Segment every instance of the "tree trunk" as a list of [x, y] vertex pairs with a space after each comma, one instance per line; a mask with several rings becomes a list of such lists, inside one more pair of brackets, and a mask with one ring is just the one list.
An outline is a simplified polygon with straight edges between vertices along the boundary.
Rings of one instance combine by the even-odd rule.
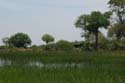
[[95, 50], [98, 50], [98, 33], [99, 32], [95, 33], [96, 40], [95, 43]]
[[46, 41], [46, 45], [48, 45], [48, 43], [50, 42]]

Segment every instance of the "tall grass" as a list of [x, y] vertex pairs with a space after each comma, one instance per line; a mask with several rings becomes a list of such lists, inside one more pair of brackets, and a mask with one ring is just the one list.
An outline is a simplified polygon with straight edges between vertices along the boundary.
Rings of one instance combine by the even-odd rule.
[[0, 83], [125, 83], [125, 52], [121, 51], [113, 52], [104, 51], [96, 52], [79, 52], [73, 51], [67, 52], [69, 51], [65, 52], [1, 52], [0, 54], [0, 58], [2, 59], [11, 60], [18, 64], [22, 64], [22, 65], [30, 61], [38, 61], [46, 64], [53, 63], [59, 63], [63, 64], [68, 63], [85, 63], [86, 65], [82, 68], [76, 68], [78, 67], [70, 68], [50, 68], [52, 69], [47, 68], [43, 68], [24, 66], [17, 66], [15, 65], [3, 67], [0, 68]]

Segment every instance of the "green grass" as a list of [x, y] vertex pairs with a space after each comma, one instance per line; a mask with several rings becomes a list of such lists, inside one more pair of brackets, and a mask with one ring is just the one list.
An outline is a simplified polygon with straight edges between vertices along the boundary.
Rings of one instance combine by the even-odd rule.
[[[16, 65], [1, 67], [0, 70], [0, 83], [125, 83], [125, 52], [121, 51], [113, 52], [102, 51], [98, 52], [73, 52], [69, 51], [71, 52], [0, 52], [0, 58], [3, 59], [12, 60], [14, 63], [21, 64], [23, 65], [15, 66]], [[71, 67], [67, 68], [42, 68], [36, 67], [22, 66], [25, 64], [30, 61], [38, 61], [42, 62], [46, 64], [55, 63], [59, 63], [63, 64], [68, 63], [86, 63], [86, 65], [82, 68], [69, 68]]]
[[15, 67], [8, 67], [4, 68], [0, 68], [0, 83], [123, 83], [125, 82], [124, 78], [125, 78], [124, 72], [125, 74], [125, 70], [121, 69], [107, 69], [97, 68], [99, 67], [92, 69], [87, 69], [89, 68], [81, 69], [74, 69], [76, 68], [72, 69], [68, 68], [69, 69], [45, 69], [33, 68]]

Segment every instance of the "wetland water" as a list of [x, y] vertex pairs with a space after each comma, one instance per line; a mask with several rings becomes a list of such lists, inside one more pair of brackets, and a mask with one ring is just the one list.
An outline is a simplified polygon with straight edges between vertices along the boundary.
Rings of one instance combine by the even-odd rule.
[[0, 67], [13, 66], [19, 66], [17, 67], [21, 66], [30, 67], [45, 68], [51, 69], [66, 68], [91, 68], [98, 67], [96, 66], [103, 68], [101, 67], [106, 68], [107, 68], [111, 66], [113, 67], [114, 66], [120, 66], [120, 64], [97, 64], [83, 63], [74, 63], [76, 62], [72, 63], [74, 62], [70, 63], [43, 63], [39, 61], [31, 61], [23, 63], [18, 63], [11, 60], [8, 60], [0, 59]]
[[26, 65], [28, 66], [34, 67], [47, 68], [82, 68], [86, 65], [83, 63], [52, 63], [46, 64], [39, 62], [31, 62]]
[[19, 62], [19, 64], [15, 62], [11, 61], [13, 60], [8, 60], [0, 59], [0, 67], [11, 66], [18, 66], [16, 65], [20, 66], [18, 65], [23, 66], [32, 67], [45, 68], [82, 68], [87, 64], [81, 63], [44, 63], [37, 61], [30, 61], [26, 63], [20, 64]]
[[12, 61], [10, 60], [8, 60], [0, 59], [0, 67], [8, 66], [12, 65]]

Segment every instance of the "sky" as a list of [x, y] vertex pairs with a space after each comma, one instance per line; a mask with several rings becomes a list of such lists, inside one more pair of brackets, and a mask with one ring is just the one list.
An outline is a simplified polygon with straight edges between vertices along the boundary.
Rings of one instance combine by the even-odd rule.
[[40, 45], [45, 43], [41, 40], [42, 35], [47, 33], [48, 34], [52, 34], [50, 35], [54, 36], [56, 41], [64, 39], [63, 40], [73, 41], [77, 40], [79, 41], [84, 39], [80, 37], [80, 33], [83, 31], [74, 27], [76, 26], [74, 24], [78, 17], [79, 16], [82, 14], [88, 14], [92, 12], [93, 11], [101, 11], [103, 12], [108, 11], [108, 6], [107, 4], [108, 0], [0, 0], [0, 41], [0, 45], [2, 45], [2, 38], [7, 37], [9, 37], [14, 34], [19, 32], [23, 32], [28, 34], [32, 40], [32, 44]]

